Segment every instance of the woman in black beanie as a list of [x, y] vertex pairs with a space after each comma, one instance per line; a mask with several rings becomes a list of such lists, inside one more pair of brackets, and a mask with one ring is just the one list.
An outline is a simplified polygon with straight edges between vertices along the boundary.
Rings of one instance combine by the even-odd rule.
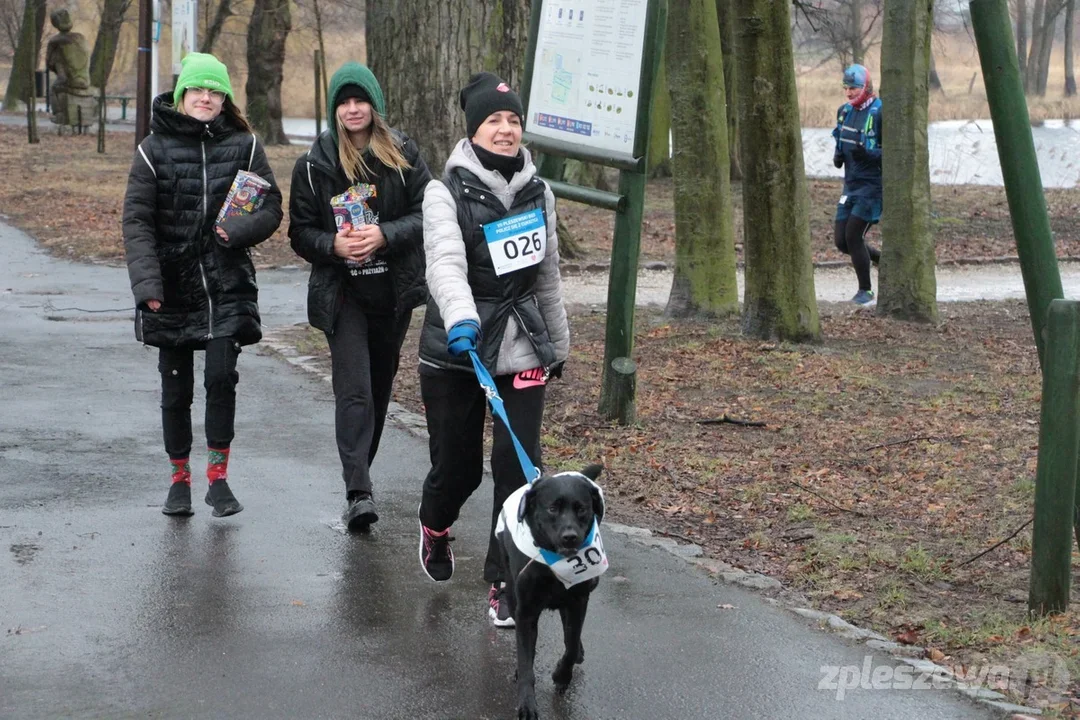
[[[519, 96], [492, 73], [476, 73], [459, 95], [469, 135], [452, 150], [442, 181], [434, 180], [427, 187], [423, 204], [424, 245], [430, 294], [420, 340], [420, 385], [426, 412], [432, 468], [425, 480], [419, 514], [421, 527], [420, 558], [425, 572], [435, 581], [449, 580], [454, 569], [449, 530], [467, 499], [482, 483], [486, 396], [473, 371], [468, 351], [474, 349], [494, 379], [512, 428], [536, 467], [541, 467], [540, 435], [547, 379], [559, 375], [569, 352], [569, 334], [560, 276], [554, 195], [540, 178], [527, 150], [521, 146], [523, 111]], [[490, 583], [487, 612], [498, 627], [514, 627], [504, 598], [503, 569], [493, 527], [505, 499], [526, 481], [506, 427], [495, 421], [491, 461], [495, 499], [483, 578]], [[526, 249], [497, 234], [496, 221], [521, 218], [514, 239], [529, 238]]]
[[327, 114], [329, 126], [295, 164], [291, 182], [289, 235], [294, 251], [312, 264], [308, 296], [309, 323], [326, 334], [331, 354], [337, 444], [343, 469], [347, 506], [342, 520], [349, 531], [366, 531], [378, 519], [369, 469], [379, 445], [404, 338], [414, 308], [427, 300], [422, 241], [421, 205], [424, 189], [431, 176], [415, 142], [386, 123], [384, 98], [378, 81], [366, 66], [350, 61], [334, 73], [329, 84]]

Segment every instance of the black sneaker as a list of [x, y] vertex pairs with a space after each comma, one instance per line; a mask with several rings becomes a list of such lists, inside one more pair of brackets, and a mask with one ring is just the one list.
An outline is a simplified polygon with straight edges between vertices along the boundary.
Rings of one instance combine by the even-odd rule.
[[421, 522], [421, 537], [419, 547], [419, 558], [425, 574], [434, 581], [438, 582], [447, 581], [452, 577], [454, 570], [454, 559], [452, 550], [449, 543], [451, 538], [449, 528], [441, 532], [436, 532], [424, 527]]
[[489, 604], [488, 615], [496, 627], [505, 628], [515, 628], [515, 620], [510, 614], [509, 604], [506, 601], [507, 589], [504, 583], [502, 584], [493, 584], [489, 590], [488, 602]]
[[371, 525], [379, 520], [374, 502], [370, 497], [362, 497], [352, 499], [342, 519], [349, 532], [368, 532]]
[[212, 516], [217, 517], [224, 517], [236, 514], [242, 511], [243, 507], [233, 494], [228, 485], [226, 480], [222, 479], [211, 483], [205, 498], [205, 503], [213, 507]]
[[190, 484], [183, 482], [176, 482], [171, 485], [166, 501], [161, 509], [161, 513], [172, 516], [190, 516], [194, 514], [191, 504], [191, 491]]

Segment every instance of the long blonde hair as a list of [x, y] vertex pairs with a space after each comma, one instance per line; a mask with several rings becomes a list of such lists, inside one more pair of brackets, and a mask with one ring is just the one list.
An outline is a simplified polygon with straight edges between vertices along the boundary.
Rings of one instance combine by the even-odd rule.
[[[403, 151], [388, 125], [379, 113], [372, 109], [372, 120], [370, 137], [368, 147], [377, 160], [388, 167], [397, 170], [404, 182], [403, 171], [411, 167], [405, 158]], [[335, 120], [337, 128], [339, 161], [346, 175], [351, 183], [373, 177], [375, 173], [368, 166], [364, 159], [364, 151], [355, 147], [350, 140], [348, 131], [335, 113]]]

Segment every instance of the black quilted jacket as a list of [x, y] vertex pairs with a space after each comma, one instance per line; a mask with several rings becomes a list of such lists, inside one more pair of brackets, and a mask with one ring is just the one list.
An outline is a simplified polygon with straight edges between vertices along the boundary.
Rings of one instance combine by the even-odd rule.
[[[212, 337], [231, 337], [244, 346], [262, 338], [255, 273], [249, 249], [272, 235], [282, 220], [282, 198], [262, 146], [254, 135], [238, 130], [224, 114], [207, 124], [177, 112], [171, 104], [171, 91], [154, 99], [151, 134], [142, 141], [134, 157], [124, 202], [123, 232], [127, 264], [136, 306], [136, 337], [146, 344], [161, 347], [201, 348]], [[229, 238], [227, 243], [212, 228], [237, 171], [249, 170], [272, 184], [262, 209], [251, 215], [231, 218], [221, 223]], [[159, 311], [151, 312], [145, 304], [155, 298], [163, 303]]]

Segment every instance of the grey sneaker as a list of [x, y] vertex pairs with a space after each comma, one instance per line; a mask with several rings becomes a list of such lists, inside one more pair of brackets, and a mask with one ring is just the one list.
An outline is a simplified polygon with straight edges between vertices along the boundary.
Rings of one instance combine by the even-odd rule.
[[349, 532], [367, 532], [372, 524], [378, 521], [378, 516], [374, 502], [369, 496], [352, 500], [343, 516], [343, 521]]
[[859, 305], [866, 305], [874, 302], [875, 298], [874, 294], [872, 290], [859, 290], [852, 299], [852, 302]]

